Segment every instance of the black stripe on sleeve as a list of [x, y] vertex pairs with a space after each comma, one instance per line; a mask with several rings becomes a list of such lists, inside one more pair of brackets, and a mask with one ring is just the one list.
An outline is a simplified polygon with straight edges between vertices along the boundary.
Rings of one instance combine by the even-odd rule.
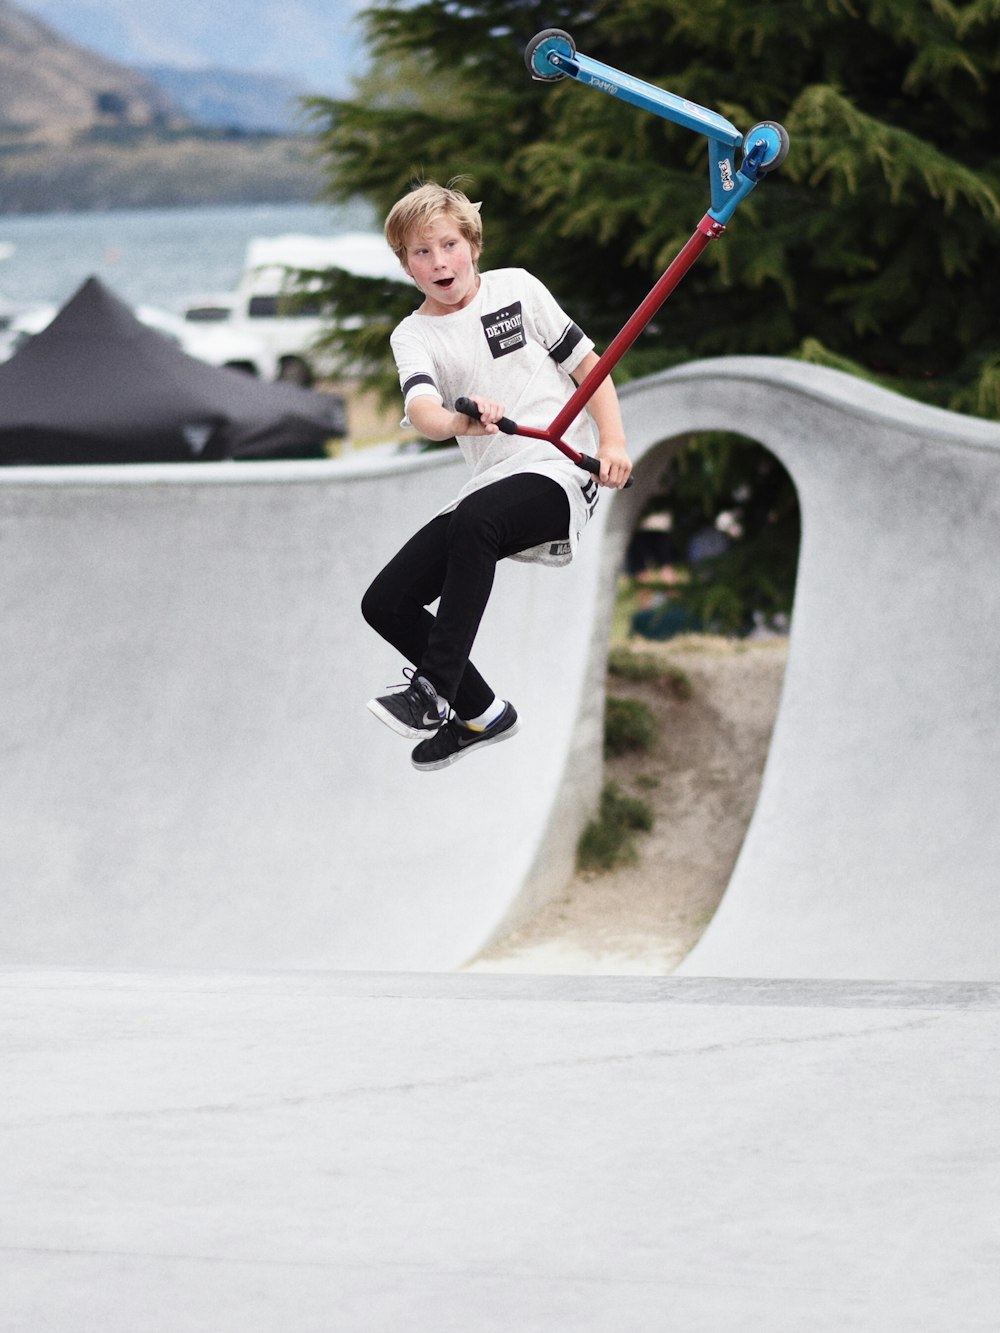
[[561, 336], [549, 351], [550, 357], [561, 365], [566, 360], [584, 336], [582, 329], [571, 320]]
[[428, 384], [437, 391], [437, 387], [432, 377], [426, 373], [418, 373], [409, 377], [402, 385], [402, 389], [404, 400], [412, 389], [421, 384]]

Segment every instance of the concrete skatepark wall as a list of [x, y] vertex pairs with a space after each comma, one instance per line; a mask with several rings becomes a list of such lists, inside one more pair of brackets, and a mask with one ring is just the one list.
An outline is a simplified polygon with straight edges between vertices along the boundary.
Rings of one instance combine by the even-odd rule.
[[[500, 747], [494, 764], [428, 776], [410, 768], [409, 745], [380, 726], [364, 708], [366, 698], [401, 680], [402, 662], [363, 625], [358, 607], [365, 584], [400, 542], [458, 488], [466, 465], [452, 454], [369, 462], [18, 470], [0, 476], [4, 735], [0, 782], [0, 881], [4, 888], [3, 961], [135, 966], [452, 968], [496, 926], [539, 853], [571, 743], [574, 698], [585, 675], [599, 546], [566, 577], [521, 566], [501, 570], [495, 608], [476, 657], [484, 667], [510, 662], [498, 686], [514, 696], [528, 724], [517, 746]], [[582, 607], [553, 635], [560, 605]]]
[[998, 650], [1000, 646], [1000, 426], [923, 406], [832, 371], [781, 361], [733, 358], [694, 365], [643, 383], [628, 397], [630, 438], [638, 452], [684, 429], [734, 428], [771, 449], [790, 472], [799, 493], [803, 527], [788, 666], [761, 794], [738, 864], [714, 921], [680, 970], [691, 975], [995, 979], [1000, 938], [1000, 759]]
[[0, 477], [0, 641], [4, 660], [0, 796], [0, 877], [4, 906], [0, 961], [19, 964], [397, 969], [451, 969], [566, 881], [577, 836], [599, 793], [604, 654], [616, 572], [635, 519], [677, 440], [693, 429], [738, 429], [771, 449], [794, 477], [803, 511], [803, 540], [786, 685], [757, 811], [723, 905], [683, 970], [712, 975], [982, 979], [997, 976], [1000, 747], [997, 737], [1000, 509], [1000, 426], [932, 410], [831, 371], [768, 359], [730, 358], [694, 364], [627, 387], [622, 395], [638, 479], [632, 491], [604, 499], [577, 563], [567, 572], [503, 566], [475, 660], [525, 717], [518, 741], [436, 775], [415, 774], [405, 745], [366, 715], [364, 699], [401, 678], [401, 662], [364, 627], [356, 607], [368, 579], [408, 532], [456, 491], [465, 466], [451, 454], [306, 463], [10, 471]]

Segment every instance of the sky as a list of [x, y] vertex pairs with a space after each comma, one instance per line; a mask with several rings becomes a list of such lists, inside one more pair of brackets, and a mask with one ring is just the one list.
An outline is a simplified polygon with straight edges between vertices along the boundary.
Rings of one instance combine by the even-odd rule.
[[215, 0], [212, 4], [181, 0], [13, 0], [16, 5], [47, 23], [63, 36], [115, 60], [132, 66], [172, 65], [187, 69], [218, 67], [291, 77], [306, 92], [334, 95], [347, 92], [352, 74], [358, 72], [362, 46], [358, 29], [351, 21], [365, 0]]

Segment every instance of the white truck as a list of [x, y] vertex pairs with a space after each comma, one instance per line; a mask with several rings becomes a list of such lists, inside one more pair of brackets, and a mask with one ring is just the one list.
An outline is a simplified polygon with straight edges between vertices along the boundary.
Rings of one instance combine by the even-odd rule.
[[234, 293], [187, 304], [184, 319], [193, 322], [221, 322], [230, 329], [251, 332], [267, 349], [277, 368], [277, 378], [307, 385], [332, 369], [316, 346], [317, 339], [336, 319], [336, 311], [308, 301], [308, 289], [296, 283], [296, 274], [302, 271], [322, 272], [335, 267], [360, 276], [406, 283], [410, 281], [383, 237], [378, 233], [352, 232], [331, 236], [295, 234], [256, 238], [249, 242], [242, 276]]

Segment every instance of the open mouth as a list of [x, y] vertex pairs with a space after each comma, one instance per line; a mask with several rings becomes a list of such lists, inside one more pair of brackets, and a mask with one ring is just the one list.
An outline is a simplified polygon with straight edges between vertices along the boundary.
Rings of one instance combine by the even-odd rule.
[[453, 284], [455, 280], [454, 277], [447, 278], [435, 281], [435, 285], [441, 289], [448, 290]]

